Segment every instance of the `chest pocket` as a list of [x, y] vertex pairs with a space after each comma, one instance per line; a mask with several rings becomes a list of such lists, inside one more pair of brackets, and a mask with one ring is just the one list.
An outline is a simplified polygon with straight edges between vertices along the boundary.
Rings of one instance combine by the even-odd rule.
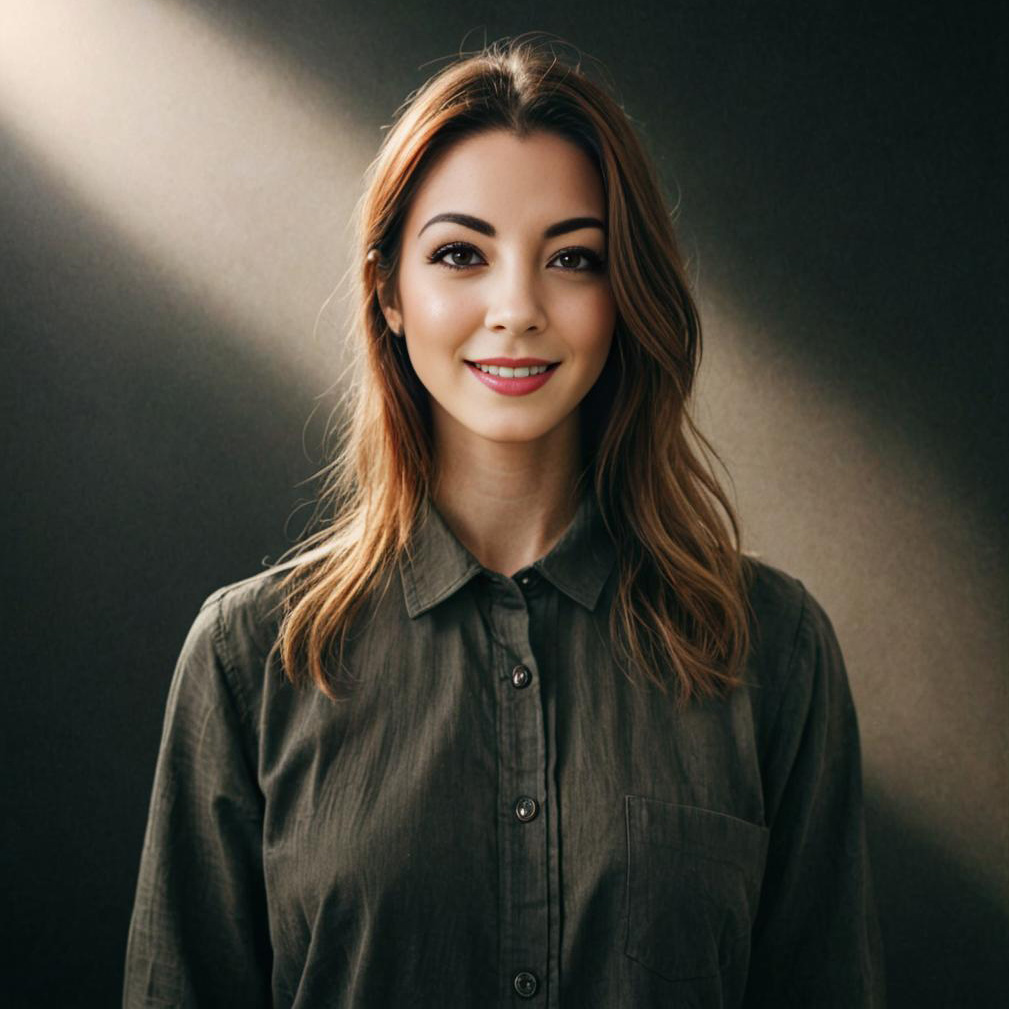
[[625, 796], [627, 840], [627, 921], [624, 950], [627, 956], [671, 981], [716, 976], [746, 949], [760, 891], [770, 831], [765, 827], [714, 811], [632, 795]]

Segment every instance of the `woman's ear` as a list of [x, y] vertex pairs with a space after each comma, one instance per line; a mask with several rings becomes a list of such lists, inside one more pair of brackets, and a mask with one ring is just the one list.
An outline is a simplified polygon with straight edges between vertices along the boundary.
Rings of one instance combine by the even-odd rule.
[[398, 299], [395, 291], [390, 289], [388, 281], [380, 281], [378, 285], [378, 296], [380, 305], [388, 326], [398, 337], [403, 334], [402, 315], [398, 305]]

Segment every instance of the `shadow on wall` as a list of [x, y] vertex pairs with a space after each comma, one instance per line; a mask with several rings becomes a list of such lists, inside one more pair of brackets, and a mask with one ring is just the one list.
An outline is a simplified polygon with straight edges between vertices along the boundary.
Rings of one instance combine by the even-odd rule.
[[1009, 913], [988, 881], [979, 879], [962, 858], [937, 844], [925, 824], [904, 821], [882, 802], [878, 792], [866, 782], [866, 816], [874, 882], [885, 951], [889, 1004], [893, 1007], [968, 1007], [978, 1009], [1003, 1005], [1009, 986]]

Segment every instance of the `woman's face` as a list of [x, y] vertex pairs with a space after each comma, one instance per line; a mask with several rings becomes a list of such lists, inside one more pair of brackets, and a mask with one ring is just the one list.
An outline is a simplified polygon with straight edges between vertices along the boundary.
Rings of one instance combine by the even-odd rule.
[[[397, 289], [384, 313], [392, 329], [404, 334], [411, 363], [430, 396], [436, 427], [454, 424], [481, 438], [496, 442], [534, 442], [565, 423], [578, 425], [577, 406], [599, 377], [610, 350], [617, 314], [606, 271], [605, 199], [601, 178], [591, 159], [574, 144], [552, 133], [538, 132], [523, 140], [498, 130], [465, 139], [445, 151], [433, 164], [415, 196], [404, 223]], [[472, 362], [532, 358], [552, 366], [539, 378], [482, 375]], [[446, 214], [465, 215], [469, 220], [436, 220]]]

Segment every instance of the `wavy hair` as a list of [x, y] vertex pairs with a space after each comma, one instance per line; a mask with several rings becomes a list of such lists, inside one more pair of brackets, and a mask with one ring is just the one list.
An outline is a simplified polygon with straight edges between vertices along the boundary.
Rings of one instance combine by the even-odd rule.
[[381, 310], [380, 293], [396, 281], [402, 224], [426, 169], [449, 144], [496, 128], [523, 137], [534, 131], [550, 130], [582, 148], [598, 167], [605, 189], [608, 236], [607, 271], [618, 311], [609, 361], [580, 405], [583, 463], [577, 482], [579, 492], [592, 482], [606, 528], [617, 547], [618, 580], [609, 619], [615, 659], [632, 682], [643, 676], [666, 693], [672, 682], [680, 708], [694, 698], [723, 696], [738, 685], [749, 644], [747, 573], [736, 515], [711, 466], [717, 454], [693, 423], [687, 408], [701, 355], [700, 324], [656, 171], [621, 104], [605, 88], [530, 34], [493, 43], [444, 67], [405, 100], [369, 169], [355, 214], [358, 296], [350, 327], [352, 380], [347, 387], [338, 449], [324, 469], [325, 479], [318, 502], [331, 515], [287, 552], [296, 554], [280, 584], [283, 614], [277, 641], [285, 675], [296, 685], [311, 681], [332, 700], [339, 698], [339, 682], [326, 667], [338, 640], [338, 670], [343, 668], [344, 646], [356, 616], [371, 593], [387, 587], [437, 475], [428, 395]]

